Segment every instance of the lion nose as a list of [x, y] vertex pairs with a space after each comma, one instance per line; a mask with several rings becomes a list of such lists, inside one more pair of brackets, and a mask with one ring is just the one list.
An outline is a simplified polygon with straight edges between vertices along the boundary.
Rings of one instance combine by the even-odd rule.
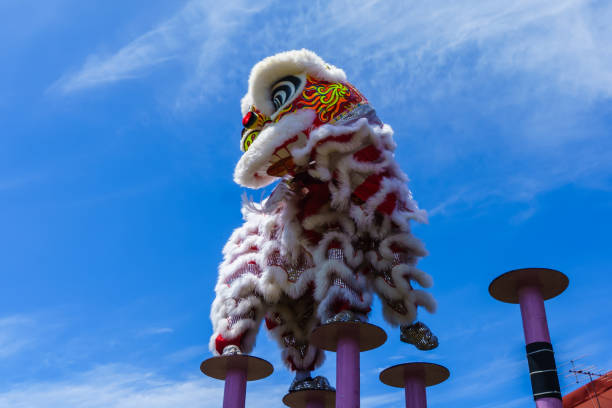
[[258, 117], [257, 113], [253, 112], [254, 111], [250, 111], [246, 113], [247, 114], [243, 117], [242, 122], [243, 126], [248, 129], [252, 128], [253, 126], [257, 121]]

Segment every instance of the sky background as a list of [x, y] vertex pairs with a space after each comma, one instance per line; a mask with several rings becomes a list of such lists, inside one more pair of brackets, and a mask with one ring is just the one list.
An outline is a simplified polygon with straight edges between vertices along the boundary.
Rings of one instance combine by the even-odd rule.
[[[377, 300], [370, 320], [386, 329], [390, 337], [384, 347], [362, 354], [362, 407], [402, 406], [404, 392], [379, 384], [378, 373], [388, 366], [407, 361], [435, 361], [451, 369], [450, 380], [428, 390], [429, 407], [507, 408], [532, 406], [519, 307], [494, 301], [486, 291], [491, 280], [509, 269], [532, 266], [558, 268], [571, 278], [568, 290], [546, 304], [564, 394], [577, 387], [566, 375], [570, 359], [608, 371], [612, 369], [611, 245], [612, 202], [612, 2], [606, 1], [554, 0], [377, 1], [158, 1], [0, 0], [0, 408], [121, 408], [220, 407], [223, 383], [202, 376], [198, 364], [210, 355], [206, 347], [212, 330], [208, 316], [222, 247], [233, 229], [241, 224], [240, 197], [243, 190], [232, 181], [241, 127], [240, 103], [252, 64], [273, 53], [305, 46], [342, 69], [396, 132], [398, 162], [411, 179], [410, 186], [420, 206], [430, 212], [429, 224], [413, 228], [431, 253], [419, 265], [434, 277], [438, 313], [419, 315], [441, 339], [439, 349], [425, 353], [399, 341], [399, 332], [383, 322]], [[278, 407], [293, 377], [280, 364], [279, 351], [262, 329], [254, 354], [269, 359], [277, 368], [271, 378], [248, 384], [247, 407]], [[335, 383], [335, 356], [330, 353], [320, 372]], [[248, 192], [259, 200], [262, 191]]]

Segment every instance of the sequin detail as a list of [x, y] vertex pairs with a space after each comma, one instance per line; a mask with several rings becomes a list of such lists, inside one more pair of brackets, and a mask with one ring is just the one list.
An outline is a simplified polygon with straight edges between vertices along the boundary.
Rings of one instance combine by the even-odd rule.
[[394, 251], [393, 256], [392, 266], [395, 266], [408, 263], [409, 258], [406, 253], [395, 252]]
[[262, 272], [255, 262], [251, 261], [238, 269], [227, 278], [225, 280], [225, 285], [229, 286], [236, 280], [245, 274], [251, 274], [260, 277]]
[[361, 300], [362, 300], [362, 294], [350, 286], [343, 280], [340, 278], [336, 276], [335, 275], [332, 279], [332, 284], [341, 288], [349, 291], [352, 293]]
[[329, 248], [327, 254], [328, 259], [330, 260], [334, 260], [343, 261], [344, 259], [344, 251], [340, 248]]
[[308, 345], [304, 343], [299, 343], [301, 344], [297, 344], [295, 348], [299, 352], [302, 359], [304, 358], [306, 354], [308, 349]]
[[401, 300], [392, 300], [385, 298], [385, 303], [393, 310], [398, 313], [402, 315], [404, 315], [408, 312], [405, 306]]
[[329, 382], [326, 378], [321, 376], [314, 377], [314, 379], [310, 377], [300, 380], [294, 379], [289, 389], [290, 394], [292, 392], [307, 390], [316, 390], [335, 391], [335, 389], [330, 386]]
[[279, 267], [283, 269], [287, 275], [288, 281], [295, 283], [306, 270], [311, 268], [314, 266], [310, 258], [310, 255], [300, 255], [300, 256], [296, 264], [291, 263], [289, 262], [276, 251], [268, 257], [267, 262], [267, 266], [275, 266]]
[[293, 347], [296, 345], [296, 341], [295, 337], [291, 334], [285, 334], [282, 339], [285, 346], [286, 347]]
[[387, 284], [392, 287], [395, 288], [396, 286], [394, 283], [391, 273], [392, 272], [388, 269], [386, 269], [382, 271], [381, 270], [380, 275]]
[[415, 322], [414, 324], [407, 326], [402, 326], [400, 340], [407, 343], [415, 345], [420, 350], [430, 350], [438, 347], [438, 339], [424, 323], [420, 322]]
[[254, 320], [255, 316], [255, 314], [254, 310], [250, 310], [250, 311], [244, 314], [240, 315], [234, 315], [230, 316], [227, 318], [228, 322], [228, 329], [230, 329], [238, 322], [242, 320]]

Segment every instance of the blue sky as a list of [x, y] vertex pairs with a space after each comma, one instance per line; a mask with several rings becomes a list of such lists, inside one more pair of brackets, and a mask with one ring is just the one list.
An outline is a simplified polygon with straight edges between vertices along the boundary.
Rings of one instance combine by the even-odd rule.
[[[612, 224], [612, 4], [605, 1], [560, 0], [387, 2], [367, 1], [256, 2], [156, 1], [107, 2], [6, 0], [0, 2], [0, 243], [0, 407], [149, 408], [219, 406], [223, 384], [199, 374], [198, 363], [209, 355], [206, 345], [212, 330], [208, 317], [221, 250], [232, 229], [240, 225], [240, 188], [232, 182], [232, 169], [239, 158], [240, 104], [250, 67], [263, 57], [283, 50], [307, 47], [346, 71], [349, 78], [372, 102], [381, 118], [396, 130], [397, 159], [410, 177], [415, 198], [430, 215], [430, 223], [414, 228], [431, 253], [419, 265], [434, 277], [439, 309], [435, 315], [420, 314], [442, 340], [439, 348], [426, 354], [399, 342], [399, 333], [384, 323], [377, 303], [371, 318], [391, 336], [385, 346], [362, 355], [362, 407], [401, 406], [402, 392], [378, 383], [378, 371], [399, 362], [424, 360], [444, 364], [452, 371], [450, 380], [429, 390], [430, 407], [523, 407], [531, 404], [519, 309], [490, 299], [486, 288], [493, 278], [509, 269], [531, 266], [553, 267], [566, 273], [572, 281], [566, 293], [546, 304], [564, 393], [576, 387], [565, 377], [566, 361], [583, 356], [581, 364], [612, 370], [612, 333], [610, 228]], [[280, 363], [279, 352], [262, 329], [254, 354], [268, 358], [278, 369], [269, 379], [248, 385], [247, 407], [277, 407], [292, 378]], [[320, 371], [334, 381], [334, 354]]]

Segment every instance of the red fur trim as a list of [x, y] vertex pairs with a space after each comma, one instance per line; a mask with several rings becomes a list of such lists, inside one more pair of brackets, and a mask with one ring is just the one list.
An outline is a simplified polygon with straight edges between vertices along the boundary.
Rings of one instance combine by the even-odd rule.
[[329, 136], [320, 140], [316, 145], [317, 147], [320, 146], [325, 143], [330, 142], [336, 142], [345, 143], [350, 142], [353, 136], [353, 134], [351, 133], [347, 133], [349, 134], [345, 134], [336, 136]]
[[[347, 300], [342, 299], [338, 299], [338, 300], [334, 302], [334, 304], [332, 308], [332, 313], [337, 314], [343, 311], [348, 310], [358, 311], [360, 313], [369, 314], [371, 311], [371, 307], [369, 306], [365, 309], [357, 309], [352, 306]], [[361, 300], [363, 301], [362, 297]]]
[[353, 195], [359, 198], [363, 202], [365, 202], [379, 190], [380, 186], [383, 176], [382, 174], [374, 174], [366, 178], [363, 183], [358, 186], [353, 192]]
[[229, 345], [235, 345], [239, 347], [240, 347], [242, 338], [243, 338], [244, 334], [243, 332], [242, 334], [235, 338], [231, 339], [225, 339], [220, 333], [215, 340], [215, 345], [216, 351], [220, 354], [222, 354], [224, 348]]
[[341, 247], [341, 243], [336, 240], [334, 240], [330, 242], [327, 249], [340, 249]]
[[387, 194], [383, 202], [377, 207], [377, 211], [378, 211], [387, 215], [391, 215], [393, 212], [396, 206], [397, 200], [395, 193], [391, 193]]
[[298, 216], [300, 220], [302, 220], [317, 213], [323, 206], [329, 202], [331, 195], [327, 183], [315, 183], [307, 186], [308, 192], [301, 203], [301, 210]]
[[406, 249], [402, 246], [396, 243], [393, 243], [390, 247], [391, 251], [395, 253], [406, 252]]
[[364, 148], [360, 150], [353, 155], [356, 160], [362, 162], [373, 162], [377, 160], [381, 155], [381, 151], [372, 145], [369, 145]]
[[275, 321], [266, 317], [265, 320], [266, 329], [271, 330], [278, 326], [278, 323]]
[[295, 365], [291, 356], [288, 356], [287, 361], [289, 363], [290, 369], [291, 371], [295, 371], [297, 370]]
[[318, 245], [318, 244], [322, 238], [322, 234], [319, 233], [313, 230], [308, 230], [304, 229], [304, 234], [305, 236], [312, 245]]
[[349, 302], [343, 299], [335, 302], [333, 309], [333, 314], [337, 314], [343, 311], [352, 309], [351, 308], [351, 306]]

